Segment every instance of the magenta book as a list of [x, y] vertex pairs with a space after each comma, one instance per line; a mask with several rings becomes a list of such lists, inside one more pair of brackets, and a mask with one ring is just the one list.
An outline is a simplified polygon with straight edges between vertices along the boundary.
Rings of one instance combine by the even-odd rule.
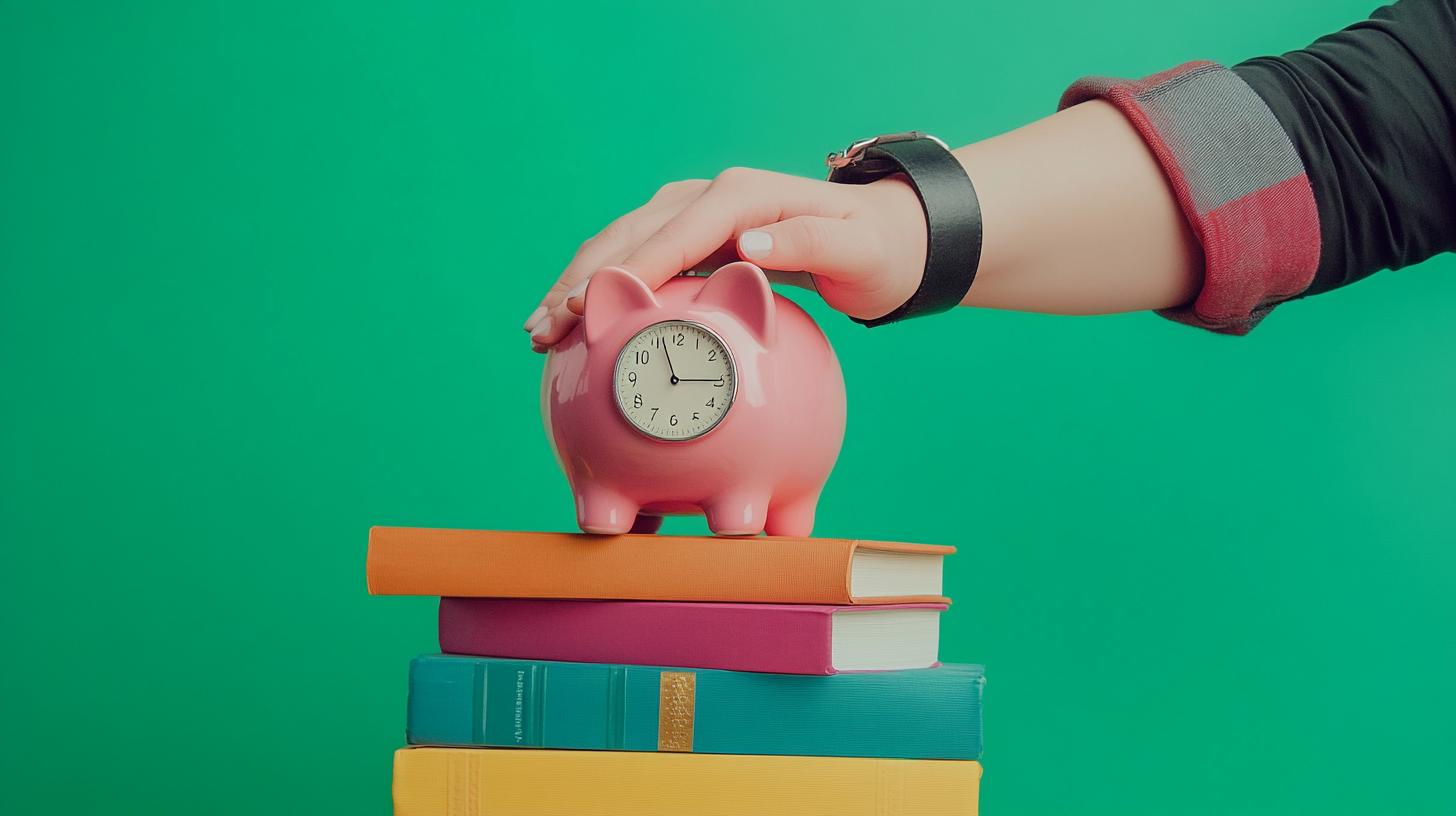
[[443, 653], [568, 662], [626, 664], [814, 675], [933, 667], [938, 665], [939, 616], [947, 605], [931, 603], [851, 606], [472, 598], [442, 598], [439, 607], [439, 640]]

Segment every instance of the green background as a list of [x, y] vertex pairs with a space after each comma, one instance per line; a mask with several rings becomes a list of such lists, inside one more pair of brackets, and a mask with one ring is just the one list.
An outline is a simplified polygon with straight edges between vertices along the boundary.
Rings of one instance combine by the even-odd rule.
[[[434, 648], [432, 599], [367, 597], [362, 569], [370, 524], [572, 530], [572, 502], [542, 435], [536, 398], [541, 361], [519, 327], [580, 241], [669, 181], [745, 165], [818, 176], [822, 154], [862, 135], [916, 128], [965, 144], [1051, 113], [1064, 86], [1083, 74], [1141, 76], [1198, 57], [1228, 62], [1298, 47], [1369, 12], [1361, 2], [694, 3], [52, 3], [0, 2], [0, 649], [0, 810], [8, 814], [173, 813], [387, 813], [391, 751], [401, 744], [407, 659]], [[1456, 263], [1448, 256], [1280, 309], [1247, 339], [1212, 336], [1144, 314], [1082, 319], [966, 310], [868, 333], [794, 289], [837, 345], [851, 397], [847, 441], [820, 507], [818, 534], [952, 544], [942, 657], [988, 664], [985, 814], [1453, 813], [1456, 802]], [[701, 520], [680, 519], [668, 530], [702, 531]]]

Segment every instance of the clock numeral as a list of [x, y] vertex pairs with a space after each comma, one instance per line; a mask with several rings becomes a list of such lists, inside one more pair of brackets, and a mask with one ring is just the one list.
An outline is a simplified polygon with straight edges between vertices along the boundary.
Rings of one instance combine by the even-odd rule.
[[[616, 402], [628, 420], [649, 436], [665, 440], [680, 440], [704, 433], [722, 419], [732, 402], [732, 395], [729, 391], [703, 393], [702, 384], [725, 390], [736, 373], [731, 352], [713, 333], [686, 321], [671, 320], [642, 329], [621, 349], [614, 387]], [[672, 378], [677, 388], [665, 389], [669, 362], [675, 364], [685, 379]], [[680, 401], [665, 406], [648, 404], [671, 394]], [[654, 359], [653, 350], [669, 360], [668, 364]], [[704, 400], [694, 408], [685, 404], [695, 398]], [[673, 350], [683, 355], [683, 360], [671, 359]], [[661, 373], [649, 375], [644, 372], [657, 371], [660, 366]], [[663, 422], [658, 424], [658, 412], [662, 412]]]

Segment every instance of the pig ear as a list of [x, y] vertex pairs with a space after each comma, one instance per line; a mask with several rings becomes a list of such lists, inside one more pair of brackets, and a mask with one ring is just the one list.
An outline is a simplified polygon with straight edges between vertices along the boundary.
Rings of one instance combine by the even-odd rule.
[[651, 290], [637, 276], [617, 267], [605, 267], [592, 274], [587, 287], [583, 312], [587, 343], [592, 344], [598, 342], [618, 319], [630, 312], [660, 306]]
[[722, 267], [712, 274], [694, 299], [697, 306], [716, 306], [733, 315], [766, 347], [772, 348], [776, 339], [776, 311], [772, 291], [766, 277], [760, 268], [749, 262], [735, 262]]

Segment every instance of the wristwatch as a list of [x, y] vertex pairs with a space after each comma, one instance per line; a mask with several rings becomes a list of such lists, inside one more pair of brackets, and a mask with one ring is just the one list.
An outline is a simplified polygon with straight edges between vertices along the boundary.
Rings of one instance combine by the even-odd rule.
[[903, 304], [886, 315], [873, 319], [850, 318], [870, 328], [919, 316], [947, 311], [960, 303], [973, 282], [979, 262], [982, 243], [981, 213], [975, 189], [961, 164], [941, 140], [916, 130], [856, 141], [840, 153], [831, 153], [826, 160], [830, 183], [865, 184], [902, 172], [922, 202], [927, 224], [927, 247], [925, 267], [918, 290]]

